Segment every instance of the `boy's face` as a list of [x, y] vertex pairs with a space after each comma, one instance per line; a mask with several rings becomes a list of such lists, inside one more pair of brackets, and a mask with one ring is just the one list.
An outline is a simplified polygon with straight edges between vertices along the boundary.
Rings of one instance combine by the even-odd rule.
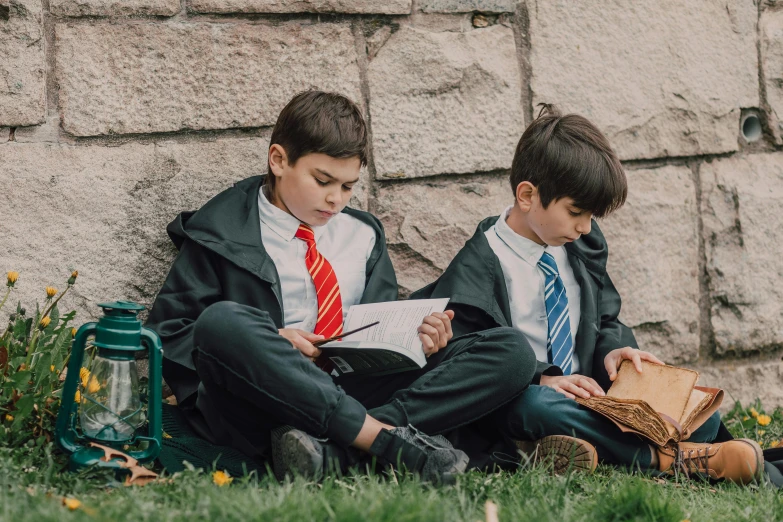
[[354, 184], [358, 181], [361, 163], [359, 157], [345, 158], [336, 158], [320, 153], [307, 154], [299, 158], [294, 165], [289, 164], [284, 149], [275, 144], [270, 147], [269, 160], [271, 169], [276, 178], [272, 203], [310, 226], [323, 226], [346, 206], [351, 196]]
[[582, 235], [590, 233], [591, 227], [592, 213], [576, 207], [572, 198], [566, 197], [551, 201], [548, 207], [544, 208], [539, 197], [538, 192], [534, 190], [530, 197], [528, 210], [525, 214], [528, 227], [535, 237], [530, 238], [540, 244], [546, 244], [550, 246], [560, 246], [576, 240]]

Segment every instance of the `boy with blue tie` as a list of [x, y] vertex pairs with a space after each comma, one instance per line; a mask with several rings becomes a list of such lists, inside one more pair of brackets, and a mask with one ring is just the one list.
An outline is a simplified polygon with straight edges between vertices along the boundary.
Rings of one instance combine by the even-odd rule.
[[536, 362], [532, 352], [518, 352], [521, 333], [508, 327], [476, 333], [450, 343], [452, 311], [427, 316], [418, 330], [429, 362], [423, 369], [383, 376], [334, 377], [314, 364], [320, 352], [312, 343], [341, 333], [344, 315], [352, 304], [397, 300], [397, 286], [380, 222], [371, 214], [346, 207], [367, 157], [367, 130], [358, 106], [341, 95], [312, 91], [296, 95], [282, 111], [272, 133], [268, 154], [269, 174], [243, 180], [210, 200], [200, 210], [181, 214], [167, 229], [179, 252], [151, 311], [148, 324], [160, 335], [164, 350], [163, 374], [191, 428], [210, 443], [231, 446], [264, 463], [270, 456], [277, 476], [292, 472], [319, 477], [333, 465], [343, 469], [369, 455], [385, 466], [401, 464], [428, 480], [445, 481], [464, 471], [469, 459], [441, 436], [430, 437], [419, 431], [436, 434], [470, 423], [515, 398], [530, 384]]
[[515, 441], [519, 450], [560, 453], [559, 463], [593, 470], [599, 457], [607, 463], [653, 469], [672, 474], [675, 468], [744, 483], [758, 478], [762, 468], [761, 450], [755, 442], [745, 439], [715, 444], [721, 424], [717, 413], [675, 449], [654, 447], [635, 435], [624, 433], [604, 417], [579, 405], [574, 398], [605, 395], [623, 359], [632, 360], [637, 371], [642, 372], [641, 361], [662, 364], [653, 354], [638, 349], [632, 331], [619, 321], [620, 298], [606, 270], [608, 246], [593, 217], [602, 217], [622, 206], [628, 189], [623, 168], [604, 135], [581, 115], [562, 115], [546, 104], [537, 118], [525, 131], [517, 147], [509, 176], [515, 202], [498, 217], [486, 218], [438, 280], [413, 294], [412, 298], [450, 297], [455, 316], [452, 326], [455, 337], [505, 325], [523, 331], [522, 354], [532, 348], [538, 360], [533, 385], [493, 416], [502, 435]]

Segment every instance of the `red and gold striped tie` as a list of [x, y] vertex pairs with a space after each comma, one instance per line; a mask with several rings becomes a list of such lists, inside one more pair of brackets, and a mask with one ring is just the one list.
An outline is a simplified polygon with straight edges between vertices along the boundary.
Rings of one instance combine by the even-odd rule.
[[307, 268], [313, 280], [315, 286], [318, 305], [318, 314], [314, 332], [328, 338], [342, 333], [342, 325], [343, 319], [342, 302], [337, 278], [332, 267], [325, 257], [319, 253], [316, 247], [314, 233], [310, 227], [301, 223], [295, 237], [305, 241], [308, 247], [305, 257]]

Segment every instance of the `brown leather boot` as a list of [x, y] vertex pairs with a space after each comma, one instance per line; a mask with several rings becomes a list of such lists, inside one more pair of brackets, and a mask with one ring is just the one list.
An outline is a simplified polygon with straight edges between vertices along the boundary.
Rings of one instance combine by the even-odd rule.
[[680, 442], [677, 448], [658, 448], [659, 470], [671, 474], [681, 472], [688, 476], [692, 474], [697, 474], [717, 480], [721, 479], [740, 484], [747, 484], [751, 482], [760, 480], [763, 472], [763, 455], [760, 446], [755, 442], [749, 439], [739, 439], [721, 443], [696, 443]]
[[598, 465], [598, 456], [594, 446], [583, 440], [565, 435], [552, 435], [533, 441], [515, 441], [519, 453], [526, 459], [535, 463], [552, 463], [554, 474], [563, 474], [571, 470], [592, 473]]

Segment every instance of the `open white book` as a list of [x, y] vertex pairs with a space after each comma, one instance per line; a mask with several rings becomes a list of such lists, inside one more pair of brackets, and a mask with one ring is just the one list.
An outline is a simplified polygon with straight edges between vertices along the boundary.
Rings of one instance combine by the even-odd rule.
[[347, 332], [378, 321], [379, 324], [348, 336], [343, 340], [329, 342], [319, 347], [322, 351], [321, 359], [328, 359], [333, 365], [331, 372], [333, 376], [374, 374], [381, 375], [422, 368], [426, 365], [426, 359], [417, 329], [425, 317], [436, 312], [443, 312], [448, 304], [449, 298], [437, 299], [398, 301], [350, 306], [342, 330]]

